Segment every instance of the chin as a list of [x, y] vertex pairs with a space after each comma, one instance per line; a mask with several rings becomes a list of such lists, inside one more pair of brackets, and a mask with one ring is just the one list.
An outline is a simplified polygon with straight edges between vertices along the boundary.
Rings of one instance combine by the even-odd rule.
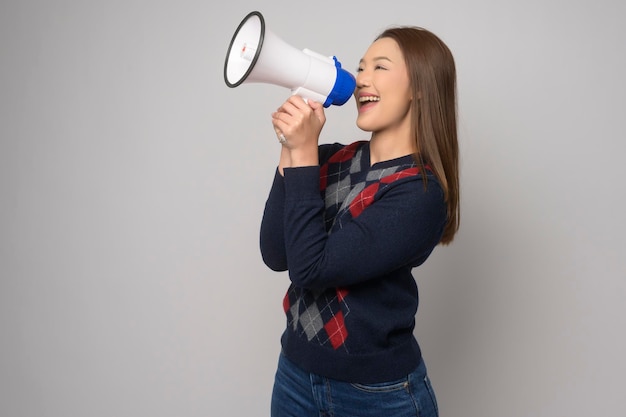
[[369, 125], [368, 124], [362, 123], [357, 122], [356, 124], [359, 129], [366, 132], [372, 132], [372, 134], [375, 130], [376, 129]]
[[372, 125], [371, 124], [357, 118], [356, 122], [356, 126], [360, 129], [366, 132], [373, 132], [374, 129]]

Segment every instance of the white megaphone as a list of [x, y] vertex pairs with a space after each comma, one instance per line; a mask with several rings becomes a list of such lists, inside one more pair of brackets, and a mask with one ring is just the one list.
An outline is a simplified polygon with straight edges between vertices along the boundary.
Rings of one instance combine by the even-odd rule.
[[286, 43], [266, 28], [263, 16], [257, 11], [253, 11], [244, 18], [237, 28], [228, 48], [224, 69], [224, 78], [228, 87], [234, 88], [243, 83], [269, 83], [289, 88], [293, 94], [322, 103], [326, 107], [333, 105], [343, 105], [353, 94], [356, 84], [354, 76], [343, 69], [336, 57], [327, 57], [306, 49], [299, 50]]

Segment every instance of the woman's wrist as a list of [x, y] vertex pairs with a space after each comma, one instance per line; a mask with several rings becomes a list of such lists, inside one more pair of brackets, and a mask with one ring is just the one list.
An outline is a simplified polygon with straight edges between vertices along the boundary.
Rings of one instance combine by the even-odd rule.
[[290, 152], [288, 148], [284, 146], [282, 146], [279, 163], [278, 167], [280, 175], [284, 175], [283, 169], [291, 166], [291, 159]]
[[291, 167], [314, 166], [319, 165], [319, 159], [317, 146], [314, 148], [296, 149], [292, 149], [290, 152]]

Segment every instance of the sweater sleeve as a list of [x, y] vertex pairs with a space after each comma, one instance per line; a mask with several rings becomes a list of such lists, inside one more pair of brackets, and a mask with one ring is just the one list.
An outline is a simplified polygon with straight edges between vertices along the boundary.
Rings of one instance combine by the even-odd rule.
[[[260, 234], [260, 249], [263, 261], [269, 268], [275, 271], [284, 271], [288, 269], [285, 246], [284, 222], [285, 198], [285, 190], [284, 179], [277, 168], [274, 175], [274, 179], [267, 199], [261, 223]], [[326, 161], [334, 152], [344, 146], [338, 143], [332, 144], [323, 144], [319, 146], [319, 155], [320, 161]], [[319, 198], [319, 179], [318, 177], [317, 188]]]
[[266, 202], [260, 229], [260, 248], [263, 261], [269, 268], [275, 271], [283, 271], [287, 270], [287, 261], [285, 249], [284, 232], [284, 210], [285, 196], [284, 179], [276, 168], [273, 182]]
[[439, 242], [446, 220], [446, 208], [442, 190], [435, 178], [429, 177], [426, 190], [420, 176], [398, 181], [357, 217], [351, 220], [330, 234], [326, 232], [324, 224], [324, 204], [319, 191], [319, 167], [302, 167], [284, 169], [284, 240], [286, 261], [289, 266], [289, 277], [295, 285], [305, 288], [323, 288], [345, 286], [383, 276], [398, 269], [417, 266], [425, 260]]

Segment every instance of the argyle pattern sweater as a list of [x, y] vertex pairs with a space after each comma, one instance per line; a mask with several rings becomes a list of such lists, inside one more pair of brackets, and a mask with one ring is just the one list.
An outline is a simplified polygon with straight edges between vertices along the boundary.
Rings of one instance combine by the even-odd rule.
[[289, 272], [290, 284], [283, 301], [287, 324], [281, 340], [283, 353], [306, 371], [331, 378], [350, 382], [373, 383], [395, 380], [407, 375], [417, 367], [421, 358], [420, 348], [413, 334], [419, 292], [411, 270], [424, 262], [439, 242], [447, 219], [443, 192], [435, 176], [418, 168], [411, 155], [374, 164], [370, 163], [369, 142], [359, 141], [346, 146], [339, 144], [320, 145], [320, 166], [284, 168], [284, 178], [277, 170], [265, 207], [260, 234], [260, 244], [263, 260], [272, 270]]

